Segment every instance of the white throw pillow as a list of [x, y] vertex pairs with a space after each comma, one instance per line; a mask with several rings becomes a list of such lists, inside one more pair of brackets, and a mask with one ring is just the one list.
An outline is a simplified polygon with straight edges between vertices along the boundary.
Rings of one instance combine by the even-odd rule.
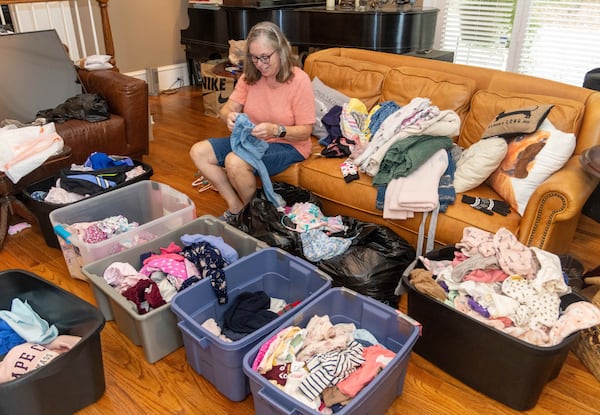
[[535, 133], [518, 137], [509, 142], [507, 154], [496, 171], [490, 177], [489, 182], [493, 189], [522, 216], [529, 200], [535, 190], [539, 186], [554, 173], [563, 167], [572, 155], [576, 145], [576, 136], [572, 133], [566, 133], [557, 129], [547, 118]]
[[319, 139], [323, 139], [328, 136], [328, 132], [321, 120], [324, 115], [326, 115], [335, 105], [343, 106], [343, 104], [349, 102], [350, 98], [338, 91], [324, 84], [318, 77], [314, 77], [312, 81], [315, 100], [315, 104], [316, 120], [313, 129], [312, 134]]
[[501, 137], [492, 137], [487, 139], [483, 139], [473, 144], [468, 148], [464, 150], [457, 163], [454, 178], [454, 188], [457, 193], [462, 193], [468, 191], [477, 187], [485, 181], [498, 167], [504, 158], [506, 154], [508, 146], [506, 140]]

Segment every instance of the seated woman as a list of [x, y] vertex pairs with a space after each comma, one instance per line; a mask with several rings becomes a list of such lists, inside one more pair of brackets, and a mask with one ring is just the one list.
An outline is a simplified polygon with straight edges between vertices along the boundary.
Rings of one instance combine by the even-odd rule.
[[[219, 117], [225, 121], [229, 130], [233, 132], [237, 117], [243, 112], [254, 126], [251, 131], [252, 136], [269, 144], [262, 157], [262, 161], [270, 177], [280, 173], [292, 164], [306, 159], [311, 153], [311, 133], [315, 118], [314, 96], [311, 81], [292, 54], [291, 46], [279, 27], [270, 22], [261, 22], [252, 27], [246, 40], [247, 57], [244, 64], [244, 71], [229, 98], [220, 111]], [[193, 144], [189, 154], [200, 172], [217, 190], [227, 203], [228, 209], [224, 215], [226, 221], [232, 222], [243, 208], [253, 197], [257, 188], [256, 169], [232, 150], [231, 137], [210, 139]]]

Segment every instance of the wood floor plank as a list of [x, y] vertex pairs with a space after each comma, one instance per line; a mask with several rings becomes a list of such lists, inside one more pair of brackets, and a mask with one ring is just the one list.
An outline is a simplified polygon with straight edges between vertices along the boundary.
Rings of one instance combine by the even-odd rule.
[[[152, 365], [145, 361], [142, 348], [133, 344], [119, 329], [115, 321], [107, 321], [101, 335], [106, 391], [99, 401], [78, 412], [83, 415], [142, 414], [154, 414], [247, 415], [254, 414], [253, 400], [251, 396], [241, 402], [231, 402], [222, 395], [187, 363], [183, 347]], [[225, 209], [225, 204], [215, 191], [200, 192], [191, 186], [196, 170], [189, 158], [189, 149], [194, 142], [214, 136], [227, 136], [227, 128], [217, 120], [203, 114], [201, 92], [198, 88], [187, 87], [175, 94], [150, 97], [150, 108], [154, 120], [153, 139], [150, 144], [150, 154], [142, 160], [151, 165], [154, 171], [153, 180], [163, 182], [188, 195], [195, 203], [198, 215], [210, 214], [218, 217]], [[403, 392], [389, 409], [386, 415], [437, 415], [458, 414], [463, 415], [496, 414], [503, 415], [520, 413], [479, 393], [436, 367], [413, 352], [408, 367]], [[46, 246], [38, 225], [9, 237], [0, 253], [0, 265], [3, 269], [20, 268], [33, 272], [64, 288], [95, 305], [92, 289], [86, 281], [76, 280], [70, 277], [60, 250]], [[547, 384], [535, 408], [525, 412], [532, 415], [600, 414], [600, 384], [577, 358], [570, 354], [559, 376]], [[583, 217], [570, 252], [589, 269], [598, 265], [600, 248], [600, 226], [593, 219]], [[406, 302], [403, 298], [399, 309], [406, 310]]]

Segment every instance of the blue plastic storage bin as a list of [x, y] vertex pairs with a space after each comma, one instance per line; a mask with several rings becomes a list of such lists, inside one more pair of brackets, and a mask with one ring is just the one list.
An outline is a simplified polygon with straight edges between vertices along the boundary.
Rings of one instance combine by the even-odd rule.
[[[335, 415], [355, 414], [383, 415], [402, 392], [411, 351], [419, 336], [418, 323], [402, 313], [371, 298], [342, 287], [329, 290], [306, 305], [297, 313], [283, 322], [273, 334], [287, 327], [294, 326], [305, 328], [311, 318], [316, 315], [328, 315], [332, 324], [347, 323], [354, 323], [358, 329], [366, 329], [372, 333], [380, 344], [396, 354], [386, 367], [345, 406]], [[252, 365], [262, 344], [261, 341], [245, 355], [243, 361], [243, 370], [249, 379], [256, 414], [265, 415], [306, 414], [317, 415], [321, 413], [312, 409], [276, 387], [260, 374], [252, 369]]]
[[[187, 360], [194, 370], [208, 380], [224, 395], [232, 401], [243, 401], [250, 392], [248, 381], [242, 369], [242, 361], [244, 354], [271, 332], [288, 316], [294, 315], [302, 309], [305, 304], [314, 299], [331, 287], [331, 280], [329, 276], [310, 263], [278, 248], [266, 248], [243, 258], [224, 269], [228, 288], [228, 303], [220, 306], [209, 280], [202, 281], [177, 294], [171, 301], [171, 309], [179, 320], [178, 326], [182, 333]], [[264, 291], [268, 296], [283, 299], [289, 304], [297, 301], [301, 303], [266, 325], [241, 339], [230, 342], [224, 341], [202, 326], [203, 322], [212, 317], [220, 325], [229, 306], [241, 292]]]

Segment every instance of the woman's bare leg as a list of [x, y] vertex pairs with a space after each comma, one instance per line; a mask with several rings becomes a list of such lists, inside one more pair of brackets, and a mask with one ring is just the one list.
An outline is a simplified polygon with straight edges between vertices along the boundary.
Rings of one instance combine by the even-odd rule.
[[190, 150], [190, 156], [196, 167], [202, 174], [217, 190], [228, 206], [228, 210], [233, 213], [237, 213], [242, 209], [245, 204], [236, 192], [229, 181], [228, 174], [225, 169], [219, 166], [211, 144], [207, 141], [201, 141], [194, 144]]
[[[229, 153], [225, 160], [225, 170], [231, 184], [244, 206], [250, 202], [255, 194], [257, 187], [257, 182], [253, 167], [234, 153]], [[233, 213], [238, 213], [241, 208], [238, 210], [229, 210]]]

